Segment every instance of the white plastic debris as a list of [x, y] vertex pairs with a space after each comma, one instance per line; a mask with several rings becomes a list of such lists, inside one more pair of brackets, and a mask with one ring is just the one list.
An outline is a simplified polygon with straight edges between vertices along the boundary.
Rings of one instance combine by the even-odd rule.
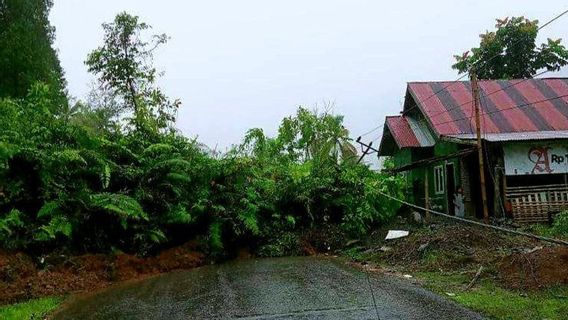
[[412, 278], [412, 275], [406, 274], [404, 274], [403, 277], [408, 279]]
[[389, 230], [385, 240], [389, 240], [394, 239], [405, 237], [409, 235], [409, 231], [399, 230]]

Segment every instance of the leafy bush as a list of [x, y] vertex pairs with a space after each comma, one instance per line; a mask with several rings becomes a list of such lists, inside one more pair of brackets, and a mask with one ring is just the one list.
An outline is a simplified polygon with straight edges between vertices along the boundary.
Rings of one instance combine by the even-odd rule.
[[271, 243], [265, 244], [260, 246], [256, 252], [260, 257], [278, 257], [300, 255], [300, 240], [297, 234], [292, 232], [285, 232], [278, 235], [273, 238]]
[[[283, 119], [276, 137], [267, 137], [261, 129], [250, 129], [241, 144], [222, 155], [212, 154], [205, 146], [184, 137], [174, 130], [175, 113], [180, 102], [168, 99], [156, 85], [157, 70], [152, 66], [152, 46], [165, 43], [165, 35], [146, 42], [142, 33], [150, 28], [136, 17], [121, 12], [112, 24], [104, 24], [105, 44], [90, 55], [86, 64], [98, 77], [100, 92], [94, 92], [95, 101], [82, 102], [73, 107], [60, 108], [48, 86], [41, 83], [33, 84], [25, 98], [5, 98], [0, 101], [0, 243], [4, 247], [41, 251], [60, 249], [83, 251], [104, 251], [117, 250], [147, 254], [166, 246], [197, 238], [207, 238], [210, 250], [219, 253], [244, 245], [264, 245], [260, 253], [271, 256], [293, 253], [298, 241], [292, 235], [295, 231], [330, 224], [340, 226], [344, 232], [357, 236], [392, 217], [398, 208], [396, 204], [379, 196], [378, 191], [400, 195], [401, 179], [371, 171], [367, 166], [354, 163], [357, 156], [341, 116], [299, 108], [296, 114]], [[127, 49], [132, 55], [120, 54]]]
[[568, 211], [563, 211], [555, 216], [551, 231], [554, 235], [562, 237], [568, 237]]

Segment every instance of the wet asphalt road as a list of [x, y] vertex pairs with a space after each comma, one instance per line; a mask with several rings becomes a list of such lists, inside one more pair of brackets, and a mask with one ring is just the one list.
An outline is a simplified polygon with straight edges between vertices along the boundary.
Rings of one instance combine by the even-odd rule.
[[[367, 279], [366, 274], [335, 259], [306, 257], [266, 259], [238, 261], [167, 274], [140, 282], [117, 286], [88, 297], [76, 298], [53, 317], [57, 319], [377, 319]], [[377, 303], [380, 319], [482, 319], [480, 315], [425, 290], [411, 284], [406, 280], [384, 275], [372, 274], [370, 279]]]

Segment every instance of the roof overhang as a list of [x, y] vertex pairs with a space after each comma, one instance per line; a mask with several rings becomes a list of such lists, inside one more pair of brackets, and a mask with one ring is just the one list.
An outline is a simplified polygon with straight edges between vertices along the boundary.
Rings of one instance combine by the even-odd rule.
[[[558, 131], [546, 131], [524, 132], [500, 133], [482, 133], [482, 139], [491, 142], [527, 141], [552, 140], [568, 140], [568, 130], [560, 130]], [[466, 141], [476, 140], [477, 136], [474, 134], [460, 134], [456, 135], [452, 135], [444, 136], [444, 138]]]

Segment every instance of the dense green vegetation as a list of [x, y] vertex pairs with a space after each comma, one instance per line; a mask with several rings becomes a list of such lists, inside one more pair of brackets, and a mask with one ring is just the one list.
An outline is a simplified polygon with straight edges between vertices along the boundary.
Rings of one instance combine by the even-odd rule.
[[155, 83], [158, 73], [152, 64], [152, 54], [156, 47], [166, 42], [167, 37], [146, 35], [149, 27], [133, 16], [122, 13], [111, 23], [103, 25], [105, 43], [89, 55], [86, 64], [99, 82], [90, 99], [65, 109], [49, 83], [40, 77], [28, 88], [25, 96], [14, 95], [0, 100], [0, 240], [1, 247], [38, 252], [61, 250], [103, 252], [117, 250], [147, 254], [164, 247], [193, 239], [201, 239], [216, 253], [245, 242], [249, 246], [279, 244], [286, 233], [326, 224], [338, 225], [346, 233], [357, 236], [393, 216], [398, 206], [380, 197], [376, 191], [398, 194], [401, 188], [399, 179], [371, 171], [367, 166], [356, 163], [357, 155], [339, 116], [299, 108], [296, 114], [283, 120], [276, 137], [267, 137], [261, 129], [250, 129], [242, 142], [223, 155], [215, 154], [195, 140], [184, 137], [174, 129], [176, 111], [180, 103], [167, 97]]
[[10, 97], [21, 98], [25, 97], [30, 87], [37, 81], [41, 81], [49, 85], [50, 98], [58, 102], [51, 107], [61, 107], [67, 105], [67, 98], [65, 94], [65, 82], [62, 69], [55, 51], [52, 46], [56, 30], [49, 24], [48, 13], [53, 4], [53, 0], [0, 0], [0, 59], [2, 66], [0, 70], [0, 97]]
[[539, 70], [558, 71], [562, 67], [568, 64], [568, 51], [559, 39], [547, 39], [547, 42], [537, 45], [536, 41], [539, 30], [538, 20], [529, 20], [522, 16], [502, 19], [496, 19], [496, 31], [487, 31], [480, 35], [481, 40], [479, 46], [459, 55], [455, 55], [456, 63], [451, 67], [462, 73], [468, 72], [474, 66], [479, 79], [516, 79], [531, 78], [536, 75]]

